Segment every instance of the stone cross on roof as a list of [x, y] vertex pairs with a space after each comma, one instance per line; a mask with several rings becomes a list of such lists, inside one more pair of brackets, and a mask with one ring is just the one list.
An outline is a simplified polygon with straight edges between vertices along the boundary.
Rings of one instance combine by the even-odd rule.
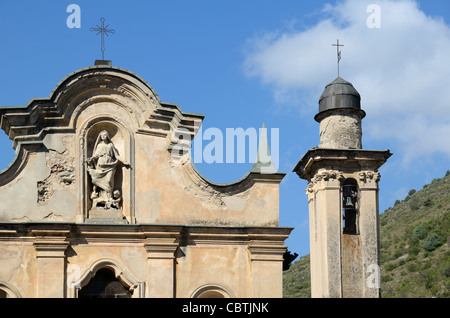
[[102, 60], [104, 60], [105, 44], [104, 39], [104, 35], [109, 36], [108, 33], [112, 33], [111, 34], [115, 33], [115, 30], [113, 29], [108, 29], [109, 25], [104, 25], [105, 20], [103, 17], [99, 20], [101, 20], [101, 26], [97, 25], [96, 29], [92, 27], [91, 26], [90, 31], [94, 31], [98, 32], [97, 35], [100, 34], [101, 34], [101, 46], [102, 56]]
[[339, 65], [339, 63], [341, 59], [341, 52], [339, 48], [341, 46], [345, 46], [340, 44], [339, 43], [339, 39], [337, 39], [337, 44], [332, 44], [332, 46], [336, 46], [337, 48], [337, 57], [338, 73], [338, 77], [340, 76]]

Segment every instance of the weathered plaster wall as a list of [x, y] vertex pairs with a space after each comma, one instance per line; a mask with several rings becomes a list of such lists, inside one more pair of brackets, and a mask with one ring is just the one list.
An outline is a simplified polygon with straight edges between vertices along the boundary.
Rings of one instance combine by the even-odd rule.
[[193, 297], [197, 289], [202, 286], [221, 287], [233, 293], [228, 296], [235, 297], [251, 297], [251, 278], [250, 274], [251, 270], [247, 247], [244, 245], [220, 245], [206, 244], [198, 246], [190, 246], [182, 247], [178, 253], [176, 269], [177, 283], [177, 297]]
[[[54, 134], [51, 143], [46, 140], [38, 152], [30, 153], [22, 170], [16, 178], [0, 187], [0, 222], [47, 221], [70, 221], [75, 219], [78, 205], [74, 162], [73, 147], [71, 149], [73, 137], [69, 135]], [[53, 147], [57, 142], [60, 147]]]
[[0, 245], [0, 282], [6, 282], [15, 288], [21, 297], [37, 297], [37, 265], [36, 252], [31, 242], [3, 242]]
[[357, 114], [348, 114], [342, 115], [337, 112], [321, 120], [320, 125], [320, 142], [319, 147], [326, 148], [346, 149], [347, 148], [358, 149], [362, 148], [361, 140], [362, 136], [361, 121]]

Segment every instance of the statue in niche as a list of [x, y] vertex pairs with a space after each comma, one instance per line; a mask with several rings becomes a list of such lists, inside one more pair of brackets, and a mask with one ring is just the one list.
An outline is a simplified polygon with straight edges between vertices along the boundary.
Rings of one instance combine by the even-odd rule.
[[119, 153], [112, 142], [107, 131], [103, 129], [98, 136], [95, 143], [92, 157], [86, 160], [88, 173], [90, 174], [93, 186], [91, 196], [93, 208], [102, 207], [105, 209], [113, 209], [120, 210], [121, 193], [119, 189], [114, 190], [114, 178], [117, 166], [120, 162], [126, 166], [129, 165], [122, 160], [121, 161]]

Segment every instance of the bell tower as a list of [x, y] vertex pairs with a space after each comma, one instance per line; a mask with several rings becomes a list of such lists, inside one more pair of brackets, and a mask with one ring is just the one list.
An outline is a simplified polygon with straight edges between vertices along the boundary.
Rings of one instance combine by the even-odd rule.
[[327, 85], [319, 101], [319, 111], [314, 118], [320, 124], [320, 144], [306, 152], [294, 169], [299, 177], [308, 181], [306, 192], [308, 198], [310, 233], [311, 289], [312, 297], [365, 297], [376, 298], [380, 296], [379, 257], [379, 231], [378, 182], [380, 178], [378, 170], [392, 154], [389, 150], [362, 150], [362, 130], [361, 121], [366, 115], [360, 104], [361, 97], [352, 84], [339, 77]]

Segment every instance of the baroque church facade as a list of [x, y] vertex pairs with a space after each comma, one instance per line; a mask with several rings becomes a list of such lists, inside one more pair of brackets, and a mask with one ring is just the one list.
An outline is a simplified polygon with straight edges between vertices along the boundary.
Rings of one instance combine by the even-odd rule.
[[234, 297], [282, 297], [283, 256], [286, 251], [285, 242], [293, 228], [279, 226], [279, 185], [285, 175], [277, 171], [264, 172], [259, 163], [240, 180], [227, 184], [213, 183], [202, 176], [191, 163], [190, 144], [205, 117], [200, 114], [183, 112], [178, 105], [163, 102], [147, 82], [132, 72], [113, 66], [105, 61], [98, 61], [96, 65], [79, 70], [67, 76], [57, 85], [48, 98], [33, 99], [23, 107], [0, 107], [1, 127], [12, 141], [16, 156], [10, 165], [0, 173], [0, 297], [48, 298], [107, 297], [159, 298]]

